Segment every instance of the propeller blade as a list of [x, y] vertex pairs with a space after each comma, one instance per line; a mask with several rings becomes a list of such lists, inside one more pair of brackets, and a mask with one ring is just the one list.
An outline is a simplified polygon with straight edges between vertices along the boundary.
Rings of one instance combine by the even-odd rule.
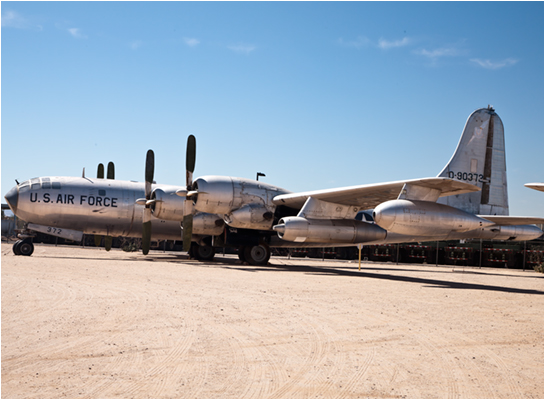
[[107, 171], [107, 179], [115, 179], [115, 170], [114, 163], [110, 161], [108, 164]]
[[113, 237], [111, 236], [105, 236], [105, 249], [106, 251], [110, 251], [112, 247], [113, 241]]
[[189, 190], [191, 190], [193, 173], [195, 168], [196, 158], [196, 140], [194, 136], [190, 135], [187, 140], [186, 157], [186, 184]]
[[151, 187], [153, 182], [154, 168], [154, 152], [150, 149], [147, 153], [146, 157], [145, 174], [145, 199], [137, 199], [137, 204], [142, 204], [143, 200], [145, 200], [143, 214], [142, 246], [142, 251], [144, 255], [148, 255], [151, 244], [151, 203], [149, 203], [152, 194]]
[[183, 250], [185, 251], [189, 251], [191, 247], [192, 238], [193, 220], [193, 215], [191, 214], [189, 215], [184, 215], [183, 220]]
[[152, 150], [148, 150], [146, 157], [145, 178], [145, 194], [147, 199], [149, 199], [151, 195], [151, 186], [153, 182], [154, 170], [154, 153]]
[[100, 247], [102, 239], [102, 236], [98, 235], [94, 235], [94, 241], [95, 247]]
[[[97, 179], [104, 179], [104, 165], [101, 163], [99, 163], [97, 169]], [[100, 247], [102, 241], [102, 237], [104, 236], [98, 235], [94, 235], [94, 242], [96, 247]]]
[[149, 252], [151, 244], [151, 209], [145, 208], [143, 211], [143, 220], [142, 243], [142, 251], [144, 255], [147, 255]]
[[98, 163], [97, 174], [97, 178], [100, 179], [104, 179], [104, 166], [101, 162], [99, 165]]

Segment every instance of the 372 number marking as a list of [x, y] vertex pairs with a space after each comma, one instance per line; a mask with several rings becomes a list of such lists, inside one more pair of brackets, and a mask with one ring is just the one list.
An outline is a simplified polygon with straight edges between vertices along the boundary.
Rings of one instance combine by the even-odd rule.
[[63, 230], [58, 228], [52, 227], [47, 227], [47, 232], [53, 234], [57, 234], [57, 235], [61, 233], [62, 231]]

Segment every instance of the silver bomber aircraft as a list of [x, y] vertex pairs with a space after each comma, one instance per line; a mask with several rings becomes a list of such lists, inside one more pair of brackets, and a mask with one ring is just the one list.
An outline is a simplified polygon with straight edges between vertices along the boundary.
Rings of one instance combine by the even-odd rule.
[[197, 259], [212, 260], [215, 247], [227, 246], [238, 248], [240, 259], [255, 265], [267, 264], [271, 247], [317, 247], [477, 238], [505, 240], [530, 240], [541, 236], [543, 232], [533, 224], [543, 223], [543, 218], [509, 216], [508, 204], [503, 123], [493, 109], [489, 107], [474, 111], [467, 120], [459, 143], [450, 161], [437, 177], [295, 193], [259, 181], [225, 176], [204, 176], [193, 181], [196, 147], [194, 136], [189, 136], [186, 157], [186, 186], [153, 184], [154, 156], [151, 150], [147, 153], [144, 183], [115, 180], [65, 177], [43, 177], [17, 184], [5, 197], [15, 215], [26, 222], [23, 240], [14, 244], [14, 252], [25, 255], [32, 254], [31, 231], [45, 232], [79, 241], [83, 234], [115, 236], [142, 237], [143, 254], [148, 254], [151, 239], [184, 240], [184, 249]]

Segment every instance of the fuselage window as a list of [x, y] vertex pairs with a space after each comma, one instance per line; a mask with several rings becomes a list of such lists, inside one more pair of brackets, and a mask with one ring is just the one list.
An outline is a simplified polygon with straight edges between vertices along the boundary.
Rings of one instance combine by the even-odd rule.
[[104, 196], [106, 195], [106, 191], [102, 189], [98, 189], [100, 190], [98, 192], [100, 196]]

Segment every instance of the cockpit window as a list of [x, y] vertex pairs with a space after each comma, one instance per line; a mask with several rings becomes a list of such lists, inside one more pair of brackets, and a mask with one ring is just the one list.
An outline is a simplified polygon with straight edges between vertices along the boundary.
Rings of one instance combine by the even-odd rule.
[[29, 190], [30, 188], [30, 181], [24, 181], [19, 187], [19, 192]]
[[51, 183], [49, 178], [42, 178], [42, 189], [50, 189], [51, 187]]
[[31, 190], [40, 189], [40, 180], [37, 178], [33, 178], [35, 179], [31, 179]]
[[52, 185], [52, 189], [61, 189], [61, 185], [60, 182], [53, 182]]

